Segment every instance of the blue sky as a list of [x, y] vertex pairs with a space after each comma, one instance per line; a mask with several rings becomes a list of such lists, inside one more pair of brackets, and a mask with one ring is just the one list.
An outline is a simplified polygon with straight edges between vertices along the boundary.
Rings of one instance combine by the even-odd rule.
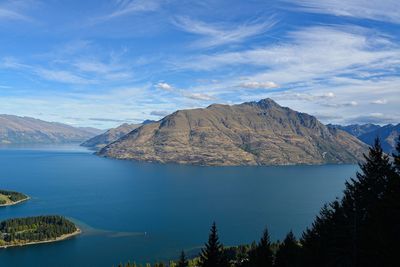
[[204, 107], [212, 103], [234, 104], [269, 97], [281, 104], [316, 116], [325, 123], [400, 123], [400, 1], [394, 0], [277, 0], [273, 1], [249, 0], [204, 0], [200, 1], [176, 0], [45, 1], [25, 0], [0, 1], [0, 114], [13, 114], [67, 123], [78, 126], [91, 126], [101, 128], [113, 127], [124, 122], [135, 123], [147, 119], [158, 119], [177, 109]]

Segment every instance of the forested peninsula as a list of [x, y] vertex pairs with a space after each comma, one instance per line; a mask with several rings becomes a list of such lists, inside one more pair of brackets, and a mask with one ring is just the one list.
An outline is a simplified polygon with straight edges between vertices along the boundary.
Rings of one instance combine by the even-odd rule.
[[81, 230], [72, 222], [61, 216], [53, 215], [51, 216], [41, 216], [21, 218], [16, 218], [5, 220], [0, 222], [0, 248], [5, 248], [15, 246], [20, 246], [52, 242], [64, 240], [73, 236], [80, 234]]
[[0, 207], [3, 206], [7, 206], [14, 205], [20, 203], [29, 199], [29, 196], [26, 195], [22, 193], [13, 191], [4, 190], [0, 190]]

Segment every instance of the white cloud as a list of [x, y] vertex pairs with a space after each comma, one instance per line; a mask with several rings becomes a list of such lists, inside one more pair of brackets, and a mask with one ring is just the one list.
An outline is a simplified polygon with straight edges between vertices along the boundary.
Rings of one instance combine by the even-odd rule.
[[183, 93], [183, 96], [187, 98], [193, 99], [193, 100], [210, 101], [214, 100], [216, 99], [212, 96], [207, 94], [201, 93]]
[[265, 69], [245, 77], [252, 81], [263, 81], [273, 80], [283, 88], [291, 84], [322, 82], [328, 80], [337, 84], [343, 75], [354, 80], [375, 77], [375, 73], [394, 74], [400, 62], [400, 46], [389, 38], [377, 35], [367, 29], [341, 26], [319, 26], [305, 28], [289, 33], [286, 40], [279, 43], [237, 52], [217, 53], [208, 54], [190, 58], [185, 61], [176, 62], [175, 66], [179, 69], [190, 69], [200, 71], [207, 71], [222, 70], [226, 67], [232, 68], [236, 67], [239, 71], [245, 67], [253, 66]]
[[316, 0], [283, 0], [286, 2], [290, 2], [297, 6], [298, 9], [306, 12], [330, 14], [337, 16], [353, 17], [365, 19], [370, 19], [380, 21], [385, 21], [397, 23], [400, 23], [400, 1], [396, 0], [367, 0], [369, 1], [361, 0]]
[[239, 86], [243, 88], [256, 89], [262, 89], [277, 88], [280, 86], [274, 82], [270, 81], [263, 82], [249, 81], [250, 82], [245, 82], [240, 84]]
[[327, 98], [331, 98], [335, 97], [335, 94], [333, 92], [329, 92], [323, 95], [327, 97]]
[[387, 104], [388, 101], [385, 99], [380, 99], [376, 100], [370, 102], [373, 104], [375, 104], [382, 105]]
[[371, 113], [367, 115], [362, 115], [351, 118], [347, 121], [350, 123], [366, 123], [381, 124], [394, 123], [398, 123], [398, 118], [391, 116], [378, 112], [376, 113]]
[[272, 18], [270, 18], [266, 21], [259, 23], [253, 23], [249, 22], [238, 25], [227, 25], [206, 23], [202, 21], [196, 20], [186, 17], [178, 17], [174, 20], [174, 24], [179, 28], [186, 32], [202, 36], [200, 40], [194, 42], [193, 47], [202, 47], [206, 48], [233, 43], [239, 43], [251, 37], [264, 33], [272, 28], [277, 22]]
[[156, 88], [167, 91], [173, 91], [174, 87], [169, 84], [164, 82], [159, 82], [156, 86]]
[[350, 102], [343, 103], [343, 106], [353, 106], [353, 107], [358, 105], [358, 102], [354, 101], [350, 101]]

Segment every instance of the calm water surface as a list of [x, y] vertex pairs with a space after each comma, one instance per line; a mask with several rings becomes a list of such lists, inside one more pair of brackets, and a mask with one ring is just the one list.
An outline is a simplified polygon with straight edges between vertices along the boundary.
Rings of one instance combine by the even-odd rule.
[[81, 148], [65, 147], [0, 148], [0, 188], [24, 192], [33, 198], [29, 201], [19, 205], [0, 209], [0, 219], [37, 215], [58, 214], [71, 218], [83, 229], [83, 235], [63, 242], [0, 250], [0, 266], [52, 266], [111, 266], [128, 260], [142, 262], [176, 258], [182, 249], [194, 252], [206, 241], [211, 223], [215, 220], [220, 231], [220, 237], [226, 245], [247, 243], [259, 238], [264, 227], [268, 225], [273, 239], [282, 239], [291, 228], [298, 236], [310, 224], [324, 202], [341, 196], [345, 180], [354, 175], [358, 166], [344, 165], [269, 167], [203, 167], [138, 163], [100, 158]]

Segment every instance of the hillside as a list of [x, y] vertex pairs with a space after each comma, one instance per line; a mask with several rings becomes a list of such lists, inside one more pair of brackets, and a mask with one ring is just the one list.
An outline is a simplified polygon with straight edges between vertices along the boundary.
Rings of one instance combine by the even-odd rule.
[[80, 145], [86, 147], [87, 147], [98, 150], [115, 141], [127, 134], [133, 130], [141, 126], [141, 124], [129, 124], [125, 123], [115, 128], [110, 129], [103, 133], [99, 135], [93, 137], [88, 140], [87, 140]]
[[327, 126], [331, 128], [336, 128], [345, 131], [354, 136], [358, 137], [364, 134], [366, 134], [370, 132], [372, 132], [380, 128], [380, 126], [375, 124], [367, 123], [369, 124], [357, 124], [345, 125], [347, 126], [328, 124]]
[[166, 163], [172, 163], [206, 165], [275, 165], [298, 164], [349, 163], [356, 163], [361, 157], [362, 153], [366, 151], [367, 146], [356, 138], [345, 132], [338, 129], [331, 129], [319, 122], [315, 117], [283, 107], [270, 99], [265, 99], [258, 102], [249, 102], [233, 106], [216, 104], [203, 109], [179, 110], [157, 122], [144, 125], [134, 130], [117, 141], [103, 148], [98, 154], [107, 157]]
[[98, 134], [102, 131], [92, 128], [79, 128], [64, 124], [52, 122], [48, 122], [28, 117], [22, 117], [11, 115], [0, 115], [0, 144], [33, 144], [37, 143], [41, 144], [64, 143], [68, 143], [81, 142]]
[[133, 130], [141, 126], [147, 124], [155, 122], [151, 120], [146, 120], [141, 123], [137, 124], [131, 124], [125, 123], [115, 128], [110, 129], [105, 132], [91, 138], [82, 143], [81, 146], [87, 147], [92, 149], [99, 150], [109, 144], [116, 141]]
[[375, 137], [379, 137], [381, 141], [382, 147], [385, 152], [389, 154], [393, 153], [395, 150], [397, 140], [400, 133], [400, 124], [395, 125], [389, 124], [376, 129], [375, 131], [369, 132], [359, 136], [358, 138], [367, 144], [372, 145], [374, 142]]

